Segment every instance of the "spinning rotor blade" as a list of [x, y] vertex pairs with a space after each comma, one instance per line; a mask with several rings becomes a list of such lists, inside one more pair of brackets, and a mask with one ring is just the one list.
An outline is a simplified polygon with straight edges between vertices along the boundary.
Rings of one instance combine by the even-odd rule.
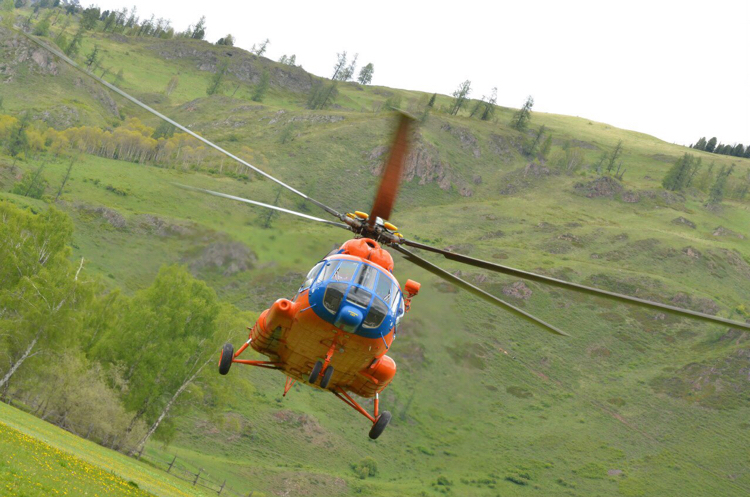
[[406, 114], [402, 113], [400, 119], [388, 160], [383, 171], [381, 181], [368, 220], [369, 226], [373, 228], [378, 217], [384, 220], [388, 220], [390, 216], [398, 191], [401, 180], [404, 162], [408, 149], [408, 143], [410, 127], [414, 119]]
[[443, 255], [447, 259], [488, 270], [509, 275], [591, 295], [610, 299], [625, 303], [638, 305], [716, 324], [723, 324], [742, 328], [750, 330], [750, 324], [731, 320], [669, 305], [591, 287], [529, 272], [451, 252], [446, 250], [440, 249], [409, 240], [403, 239], [402, 244]]
[[50, 46], [33, 36], [21, 31], [17, 31], [22, 35], [59, 58], [74, 68], [133, 103], [172, 125], [212, 148], [225, 155], [301, 197], [311, 202], [337, 218], [341, 219], [342, 215], [333, 209], [299, 191], [267, 173], [236, 156], [171, 119], [115, 86], [81, 67], [77, 63], [55, 48]]
[[195, 187], [173, 183], [174, 185], [187, 190], [194, 191], [237, 201], [271, 209], [304, 218], [310, 220], [327, 224], [349, 230], [349, 226], [343, 223], [340, 223], [319, 218], [295, 211], [268, 204], [231, 195]]
[[401, 253], [405, 259], [451, 283], [494, 305], [505, 309], [520, 317], [543, 327], [545, 330], [558, 335], [569, 336], [568, 334], [557, 328], [506, 302], [452, 274], [445, 270], [438, 267], [407, 250], [397, 245], [393, 245], [392, 248]]

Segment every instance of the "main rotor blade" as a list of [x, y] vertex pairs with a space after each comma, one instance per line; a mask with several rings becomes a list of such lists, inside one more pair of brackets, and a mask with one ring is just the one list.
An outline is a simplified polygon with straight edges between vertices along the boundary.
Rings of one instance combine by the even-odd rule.
[[39, 46], [53, 54], [74, 68], [111, 90], [135, 104], [212, 148], [267, 178], [308, 201], [323, 209], [330, 214], [340, 219], [343, 216], [335, 210], [299, 191], [224, 149], [157, 111], [124, 91], [81, 67], [77, 63], [55, 48], [50, 46], [33, 36], [22, 31], [18, 32]]
[[371, 228], [374, 226], [378, 217], [384, 220], [388, 220], [390, 216], [398, 191], [402, 176], [404, 160], [408, 151], [408, 143], [410, 126], [414, 119], [406, 114], [401, 112], [398, 126], [388, 160], [383, 171], [380, 184], [374, 200], [373, 206], [370, 212], [368, 222]]
[[630, 304], [634, 304], [672, 313], [717, 324], [723, 324], [743, 328], [750, 330], [750, 324], [731, 320], [669, 305], [591, 287], [529, 272], [463, 255], [404, 239], [402, 244], [443, 255], [447, 259], [488, 270], [543, 283], [558, 287], [591, 295], [610, 299]]
[[327, 224], [343, 228], [349, 230], [349, 226], [345, 224], [319, 218], [295, 211], [272, 205], [244, 198], [200, 188], [174, 183], [174, 185], [187, 190], [194, 191], [237, 201], [267, 208], [304, 218], [310, 220]]
[[451, 283], [494, 305], [505, 309], [522, 318], [532, 322], [555, 334], [565, 336], [570, 336], [561, 330], [506, 302], [452, 274], [445, 270], [431, 263], [411, 252], [397, 245], [393, 245], [392, 248], [401, 253], [405, 259]]

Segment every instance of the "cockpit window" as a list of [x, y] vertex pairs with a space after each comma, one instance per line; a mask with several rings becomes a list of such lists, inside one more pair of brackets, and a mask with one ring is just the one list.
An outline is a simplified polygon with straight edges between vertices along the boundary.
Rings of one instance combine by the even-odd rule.
[[311, 286], [311, 285], [324, 263], [325, 262], [320, 262], [311, 269], [307, 275], [301, 287], [300, 286], [300, 291], [301, 291]]
[[340, 281], [350, 281], [354, 275], [354, 273], [358, 265], [358, 263], [351, 261], [343, 261], [336, 270], [333, 275], [333, 280]]
[[372, 293], [360, 287], [352, 286], [349, 291], [347, 297], [347, 301], [363, 308], [367, 308], [369, 304], [372, 297]]
[[324, 295], [323, 302], [324, 305], [327, 310], [335, 314], [338, 310], [344, 297], [347, 288], [347, 284], [343, 283], [330, 283], [327, 287]]
[[363, 327], [368, 328], [376, 328], [380, 326], [388, 313], [388, 308], [383, 302], [378, 299], [374, 299], [373, 303], [368, 313], [363, 322]]
[[366, 264], [362, 264], [358, 273], [355, 279], [355, 283], [370, 289], [372, 289], [374, 285], [378, 272], [375, 268]]
[[328, 280], [336, 267], [337, 267], [338, 261], [327, 261], [325, 267], [321, 273], [321, 276], [319, 277], [319, 281], [323, 281]]
[[384, 274], [380, 274], [375, 290], [376, 294], [382, 298], [386, 304], [390, 305], [392, 300], [395, 295], [395, 284]]

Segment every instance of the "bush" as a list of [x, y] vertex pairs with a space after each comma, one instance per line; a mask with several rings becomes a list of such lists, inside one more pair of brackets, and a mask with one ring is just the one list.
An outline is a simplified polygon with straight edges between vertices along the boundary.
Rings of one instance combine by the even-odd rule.
[[378, 466], [377, 461], [370, 457], [366, 457], [358, 463], [352, 464], [352, 469], [355, 473], [361, 479], [365, 479], [368, 477], [373, 477], [377, 475], [378, 471]]

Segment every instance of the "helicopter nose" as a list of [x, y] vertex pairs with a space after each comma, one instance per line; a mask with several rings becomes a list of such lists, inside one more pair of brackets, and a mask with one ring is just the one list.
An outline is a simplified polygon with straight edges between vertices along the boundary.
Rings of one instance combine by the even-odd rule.
[[352, 332], [360, 325], [363, 319], [363, 315], [361, 310], [353, 306], [348, 305], [344, 305], [340, 310], [338, 318], [336, 321], [335, 326], [345, 331]]

